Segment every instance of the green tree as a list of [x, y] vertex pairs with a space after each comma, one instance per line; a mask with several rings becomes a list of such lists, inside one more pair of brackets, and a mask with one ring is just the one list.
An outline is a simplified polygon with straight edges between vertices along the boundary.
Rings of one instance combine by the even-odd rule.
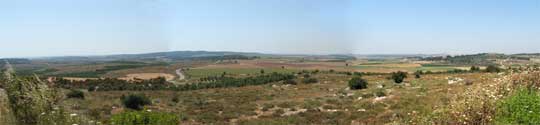
[[396, 72], [393, 72], [391, 78], [396, 83], [401, 83], [403, 82], [406, 77], [407, 79], [407, 73], [405, 72], [400, 71]]
[[351, 80], [349, 80], [348, 84], [351, 90], [366, 89], [367, 87], [368, 82], [364, 79], [363, 79], [360, 77], [356, 77], [352, 78]]
[[501, 72], [501, 69], [498, 67], [494, 65], [489, 65], [488, 67], [487, 65], [486, 72], [495, 73]]
[[476, 66], [471, 66], [470, 71], [472, 72], [476, 72], [480, 71], [480, 67]]
[[151, 103], [150, 99], [144, 95], [140, 94], [131, 94], [125, 97], [122, 97], [122, 102], [125, 107], [131, 109], [138, 110], [142, 110], [143, 106], [148, 105], [152, 104]]
[[68, 98], [72, 98], [83, 99], [85, 98], [84, 92], [83, 92], [79, 90], [71, 90], [70, 92], [66, 94], [67, 99]]

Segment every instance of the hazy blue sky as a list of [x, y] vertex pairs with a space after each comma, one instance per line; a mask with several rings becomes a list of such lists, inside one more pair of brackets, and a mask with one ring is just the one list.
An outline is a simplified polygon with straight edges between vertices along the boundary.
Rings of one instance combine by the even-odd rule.
[[335, 53], [377, 54], [454, 53], [500, 52], [505, 53], [540, 52], [540, 0], [0, 0], [0, 57], [21, 57], [79, 55], [94, 55], [184, 50], [237, 51], [277, 53], [329, 54]]

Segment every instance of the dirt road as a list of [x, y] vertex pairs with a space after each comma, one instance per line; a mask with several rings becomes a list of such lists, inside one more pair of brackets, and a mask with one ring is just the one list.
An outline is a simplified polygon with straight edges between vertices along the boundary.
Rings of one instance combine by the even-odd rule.
[[176, 74], [178, 75], [178, 80], [184, 80], [185, 78], [185, 76], [182, 71], [182, 68], [176, 70]]

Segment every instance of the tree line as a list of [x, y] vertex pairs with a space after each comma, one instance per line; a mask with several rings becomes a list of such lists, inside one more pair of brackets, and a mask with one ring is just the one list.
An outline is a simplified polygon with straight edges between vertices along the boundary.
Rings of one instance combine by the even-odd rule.
[[69, 80], [61, 78], [54, 79], [55, 85], [62, 88], [71, 89], [87, 89], [90, 91], [117, 91], [130, 90], [134, 91], [155, 90], [167, 90], [184, 91], [204, 89], [214, 88], [218, 88], [239, 87], [253, 85], [259, 85], [288, 80], [294, 79], [295, 75], [289, 74], [272, 73], [270, 74], [241, 78], [225, 77], [209, 81], [202, 81], [198, 83], [194, 83], [178, 85], [175, 85], [166, 81], [163, 77], [145, 80], [125, 80], [114, 78], [94, 79], [90, 79], [82, 81]]

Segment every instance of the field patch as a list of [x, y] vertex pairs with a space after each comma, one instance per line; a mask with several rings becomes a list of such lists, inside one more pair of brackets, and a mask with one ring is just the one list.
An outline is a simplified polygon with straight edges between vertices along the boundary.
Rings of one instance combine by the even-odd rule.
[[271, 68], [194, 68], [185, 71], [186, 75], [192, 79], [196, 79], [204, 77], [213, 76], [219, 76], [225, 73], [229, 75], [236, 75], [240, 76], [245, 75], [245, 76], [250, 75], [260, 74], [262, 69], [265, 73], [271, 73], [275, 72], [280, 73], [288, 73], [297, 72], [301, 70], [295, 69], [291, 69]]
[[119, 79], [128, 80], [143, 79], [148, 80], [146, 79], [151, 79], [160, 77], [164, 77], [167, 81], [173, 80], [175, 77], [174, 75], [165, 73], [135, 73], [133, 74], [129, 74], [124, 77], [122, 77]]

